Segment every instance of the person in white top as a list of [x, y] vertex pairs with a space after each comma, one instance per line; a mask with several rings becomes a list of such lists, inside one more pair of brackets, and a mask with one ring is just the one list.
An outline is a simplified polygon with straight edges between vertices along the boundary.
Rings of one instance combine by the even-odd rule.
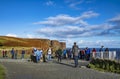
[[51, 60], [52, 51], [50, 47], [49, 46], [48, 53], [48, 60]]

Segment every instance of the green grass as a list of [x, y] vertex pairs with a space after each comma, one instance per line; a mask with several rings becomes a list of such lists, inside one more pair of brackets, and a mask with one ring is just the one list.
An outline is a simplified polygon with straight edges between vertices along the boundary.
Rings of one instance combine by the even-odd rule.
[[5, 70], [3, 66], [1, 64], [0, 66], [0, 79], [5, 79]]
[[0, 39], [1, 44], [2, 43], [6, 42], [6, 40]]
[[90, 68], [101, 71], [106, 72], [111, 72], [120, 74], [120, 63], [110, 60], [96, 59], [92, 59], [92, 60], [88, 66]]

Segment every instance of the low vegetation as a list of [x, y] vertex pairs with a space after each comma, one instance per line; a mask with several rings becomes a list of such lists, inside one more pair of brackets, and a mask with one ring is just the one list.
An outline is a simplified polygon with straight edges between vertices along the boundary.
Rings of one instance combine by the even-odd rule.
[[3, 66], [1, 64], [0, 66], [0, 79], [5, 79], [5, 70]]
[[100, 59], [92, 59], [89, 65], [88, 66], [88, 67], [102, 71], [106, 71], [110, 72], [119, 73], [120, 75], [120, 63], [110, 60]]

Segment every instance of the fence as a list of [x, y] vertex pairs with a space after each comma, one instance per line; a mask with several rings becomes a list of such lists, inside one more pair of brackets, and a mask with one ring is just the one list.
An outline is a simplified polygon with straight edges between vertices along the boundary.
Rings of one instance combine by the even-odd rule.
[[[108, 52], [97, 52], [94, 54], [95, 53], [91, 53], [91, 58], [95, 58], [96, 60], [96, 58], [100, 59], [104, 59], [113, 60], [120, 62], [120, 56], [116, 54], [118, 53], [115, 51], [110, 51]], [[120, 52], [119, 51], [119, 53], [120, 53]]]

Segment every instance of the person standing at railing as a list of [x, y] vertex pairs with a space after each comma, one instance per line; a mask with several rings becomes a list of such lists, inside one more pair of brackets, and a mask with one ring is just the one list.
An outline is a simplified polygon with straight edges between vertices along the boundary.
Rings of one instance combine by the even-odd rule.
[[101, 46], [100, 51], [99, 49], [100, 54], [100, 58], [103, 59], [103, 47], [105, 46]]
[[85, 52], [86, 56], [86, 60], [89, 61], [90, 59], [90, 49], [87, 47], [86, 46]]
[[96, 54], [96, 49], [94, 47], [92, 50], [92, 57], [95, 58]]
[[105, 54], [104, 58], [108, 59], [109, 57], [109, 49], [107, 48], [106, 47], [105, 52], [104, 56]]

